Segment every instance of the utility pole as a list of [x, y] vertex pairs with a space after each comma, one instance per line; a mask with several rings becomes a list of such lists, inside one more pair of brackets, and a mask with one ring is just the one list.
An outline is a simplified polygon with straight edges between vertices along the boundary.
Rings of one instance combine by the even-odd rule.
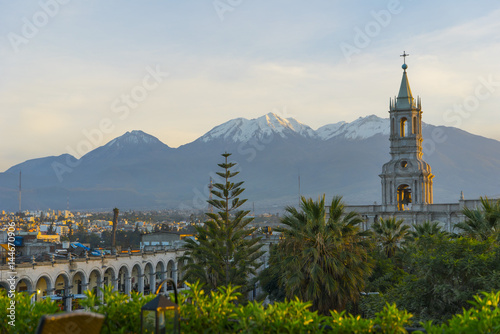
[[19, 208], [19, 214], [21, 217], [21, 208], [22, 192], [22, 185], [21, 181], [22, 175], [20, 170], [19, 175], [19, 192], [18, 196]]

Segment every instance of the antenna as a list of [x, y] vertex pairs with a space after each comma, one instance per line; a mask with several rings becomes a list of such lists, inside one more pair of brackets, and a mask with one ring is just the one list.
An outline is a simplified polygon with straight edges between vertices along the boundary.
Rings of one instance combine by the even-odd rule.
[[19, 215], [21, 215], [21, 208], [22, 192], [22, 174], [20, 170], [19, 175], [19, 192], [18, 196], [19, 208]]

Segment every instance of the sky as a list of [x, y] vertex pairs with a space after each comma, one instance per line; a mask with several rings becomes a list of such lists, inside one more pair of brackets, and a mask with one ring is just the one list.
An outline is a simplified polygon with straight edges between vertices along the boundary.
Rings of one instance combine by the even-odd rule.
[[472, 1], [360, 0], [345, 1], [325, 0], [198, 0], [194, 1], [66, 0], [16, 1], [0, 0], [0, 172], [29, 159], [69, 153], [78, 157], [131, 130], [144, 130], [171, 147], [176, 147], [193, 141], [219, 124], [238, 117], [255, 118], [273, 112], [282, 117], [291, 117], [315, 129], [324, 125], [371, 115], [387, 118], [389, 99], [398, 93], [402, 73], [403, 51], [407, 53], [408, 75], [413, 95], [422, 97], [423, 122], [454, 127], [500, 141], [500, 3], [496, 0]]

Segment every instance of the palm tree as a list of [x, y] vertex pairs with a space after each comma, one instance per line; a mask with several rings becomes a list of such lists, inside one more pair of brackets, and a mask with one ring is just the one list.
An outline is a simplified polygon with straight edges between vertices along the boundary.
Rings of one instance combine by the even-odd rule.
[[396, 253], [404, 239], [407, 234], [410, 227], [408, 225], [404, 225], [404, 220], [398, 220], [394, 217], [385, 219], [381, 218], [371, 226], [375, 235], [375, 239], [384, 252], [388, 258], [392, 258]]
[[435, 222], [425, 221], [424, 223], [420, 224], [412, 224], [414, 231], [409, 231], [407, 235], [407, 240], [412, 241], [410, 240], [415, 240], [417, 238], [421, 238], [426, 236], [430, 236], [440, 234], [448, 235], [447, 231], [443, 231], [439, 223], [440, 222]]
[[119, 210], [118, 208], [114, 208], [113, 210], [112, 235], [112, 247], [114, 251], [115, 253], [116, 251], [116, 235], [118, 220]]
[[365, 279], [372, 272], [373, 264], [368, 255], [371, 244], [370, 232], [361, 230], [359, 225], [362, 221], [360, 216], [353, 212], [346, 212], [340, 197], [334, 197], [330, 205], [328, 219], [325, 207], [325, 195], [315, 202], [311, 199], [301, 198], [300, 211], [293, 207], [286, 207], [287, 215], [280, 221], [288, 227], [279, 229], [284, 237], [277, 246], [276, 255], [272, 257], [270, 265], [274, 267], [279, 276], [280, 285], [284, 287], [288, 299], [296, 296], [303, 300], [311, 301], [313, 309], [325, 315], [331, 309], [344, 310], [348, 301], [356, 302], [359, 298], [360, 294], [364, 287]]
[[497, 239], [500, 238], [500, 200], [490, 200], [486, 197], [480, 197], [481, 204], [481, 208], [475, 209], [464, 208], [462, 212], [467, 219], [463, 222], [458, 223], [454, 226], [461, 231], [465, 235], [481, 241], [488, 239], [490, 236]]

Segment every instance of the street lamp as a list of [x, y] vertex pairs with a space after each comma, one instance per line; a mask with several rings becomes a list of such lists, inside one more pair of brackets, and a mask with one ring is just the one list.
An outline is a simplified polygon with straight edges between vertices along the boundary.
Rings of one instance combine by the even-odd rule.
[[[180, 333], [180, 322], [179, 309], [177, 295], [177, 289], [175, 283], [171, 278], [167, 278], [160, 283], [156, 293], [157, 296], [151, 301], [145, 304], [141, 309], [141, 333], [163, 334], [166, 333]], [[174, 287], [175, 303], [165, 296], [160, 293], [162, 286], [166, 282], [171, 282]]]

